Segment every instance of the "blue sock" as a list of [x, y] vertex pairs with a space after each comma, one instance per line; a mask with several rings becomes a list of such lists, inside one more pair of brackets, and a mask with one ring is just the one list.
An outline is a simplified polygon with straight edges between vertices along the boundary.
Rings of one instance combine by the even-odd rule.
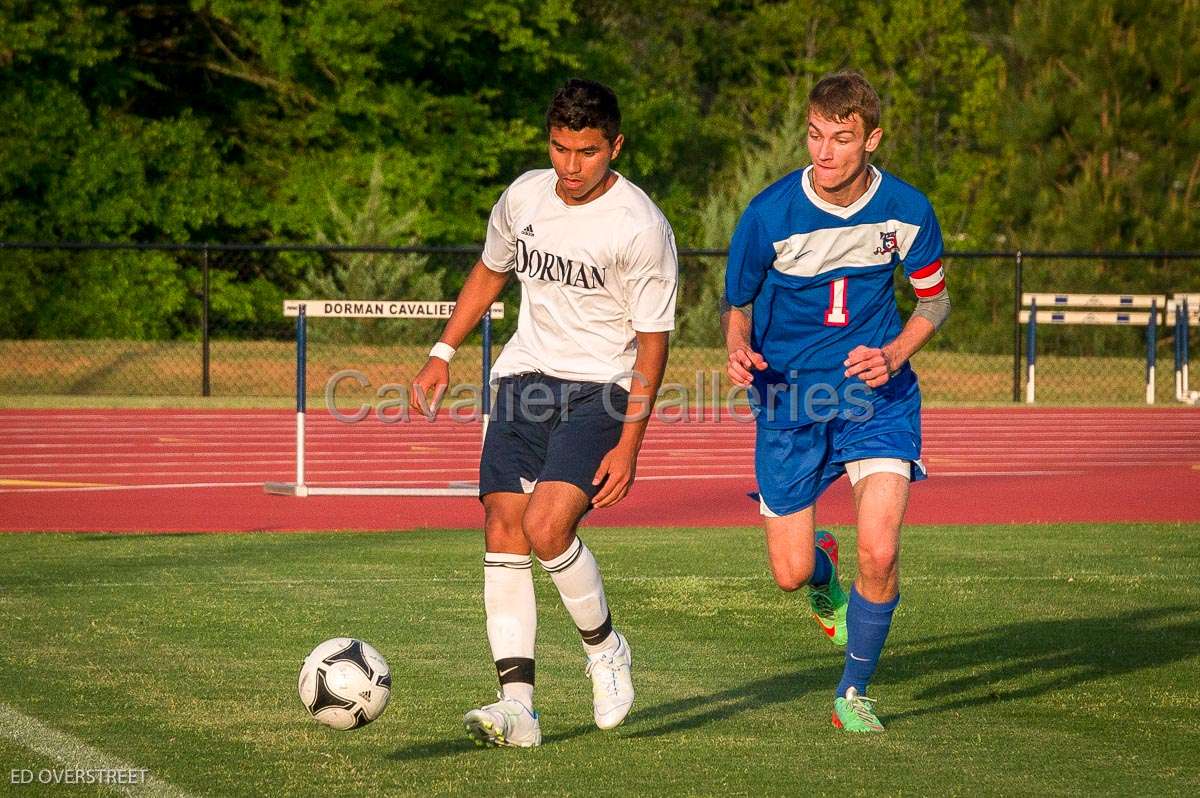
[[828, 554], [818, 547], [815, 547], [814, 567], [809, 582], [810, 585], [817, 587], [828, 585], [831, 579], [833, 571], [832, 562]]
[[889, 631], [893, 613], [900, 600], [899, 595], [887, 603], [875, 603], [864, 599], [853, 585], [850, 594], [847, 616], [848, 636], [844, 671], [837, 689], [837, 697], [844, 696], [846, 689], [852, 685], [861, 695], [866, 693], [868, 684], [876, 669], [881, 652]]

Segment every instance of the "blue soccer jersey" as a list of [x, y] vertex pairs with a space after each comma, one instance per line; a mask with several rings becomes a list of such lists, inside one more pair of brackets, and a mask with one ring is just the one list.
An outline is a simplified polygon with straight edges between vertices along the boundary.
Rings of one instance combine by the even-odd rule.
[[[850, 418], [881, 397], [857, 377], [844, 378], [844, 360], [855, 346], [881, 347], [899, 334], [902, 325], [895, 299], [893, 274], [900, 264], [919, 296], [933, 296], [945, 287], [940, 261], [943, 249], [941, 232], [931, 205], [922, 192], [871, 165], [871, 183], [865, 195], [844, 208], [822, 200], [811, 186], [810, 167], [787, 175], [756, 196], [742, 216], [731, 241], [725, 287], [728, 302], [737, 306], [753, 303], [752, 347], [767, 360], [767, 370], [756, 373], [751, 396], [760, 426], [783, 429], [813, 422], [815, 407], [818, 419], [837, 413]], [[907, 362], [882, 390], [886, 394], [915, 389], [915, 376]]]

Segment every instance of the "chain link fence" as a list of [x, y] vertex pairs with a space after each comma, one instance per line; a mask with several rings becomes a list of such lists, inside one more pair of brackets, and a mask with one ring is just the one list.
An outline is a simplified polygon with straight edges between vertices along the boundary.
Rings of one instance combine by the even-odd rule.
[[[286, 398], [295, 392], [295, 327], [282, 313], [283, 299], [452, 300], [479, 251], [473, 247], [367, 247], [222, 245], [0, 244], [0, 395]], [[944, 258], [954, 311], [945, 327], [914, 360], [927, 402], [977, 404], [1012, 402], [1024, 397], [1024, 327], [1015, 323], [1022, 293], [1195, 293], [1200, 291], [1199, 253], [1101, 256], [1066, 253], [957, 253]], [[1145, 327], [1038, 325], [1038, 404], [1135, 404], [1144, 402]], [[432, 319], [311, 319], [308, 328], [308, 387], [314, 399], [322, 395], [331, 376], [348, 368], [363, 373], [371, 385], [344, 382], [345, 400], [356, 402], [407, 382], [423, 363], [444, 322]], [[711, 402], [730, 393], [716, 308], [725, 252], [681, 249], [678, 319], [666, 380], [697, 400]], [[1173, 401], [1174, 323], [1159, 326], [1156, 401]], [[479, 380], [482, 354], [478, 330], [455, 359], [454, 379], [465, 383]], [[520, 288], [512, 282], [502, 297], [507, 313], [494, 327], [497, 348], [515, 328]], [[898, 279], [897, 296], [905, 318], [915, 302], [910, 288]]]

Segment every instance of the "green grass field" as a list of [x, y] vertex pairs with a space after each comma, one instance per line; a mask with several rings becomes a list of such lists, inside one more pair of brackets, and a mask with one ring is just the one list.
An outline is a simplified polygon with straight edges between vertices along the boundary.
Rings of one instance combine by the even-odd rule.
[[[1183, 795], [1200, 791], [1200, 526], [1065, 525], [1030, 527], [913, 527], [904, 532], [903, 599], [873, 692], [888, 733], [864, 738], [836, 734], [827, 718], [842, 659], [805, 615], [803, 595], [778, 592], [767, 574], [759, 529], [590, 529], [584, 536], [602, 564], [616, 623], [631, 639], [639, 698], [626, 724], [611, 733], [594, 729], [578, 637], [544, 574], [536, 573], [540, 609], [538, 699], [545, 741], [537, 750], [474, 749], [458, 722], [465, 709], [493, 700], [494, 676], [484, 635], [479, 532], [163, 536], [7, 535], [0, 570], [0, 765], [8, 769], [61, 767], [51, 754], [33, 752], [10, 731], [17, 712], [130, 764], [190, 795], [237, 795], [894, 795], [898, 794]], [[363, 637], [386, 654], [394, 674], [392, 703], [379, 722], [355, 732], [328, 731], [307, 717], [294, 691], [299, 664], [313, 644], [338, 634]], [[12, 787], [13, 794], [107, 794], [96, 788]], [[844, 558], [853, 572], [852, 532], [842, 530]]]

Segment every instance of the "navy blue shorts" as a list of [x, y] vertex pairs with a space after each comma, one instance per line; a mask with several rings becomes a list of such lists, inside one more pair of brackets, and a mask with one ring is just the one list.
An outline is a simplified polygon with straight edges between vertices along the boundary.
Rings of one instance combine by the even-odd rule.
[[538, 481], [559, 481], [577, 485], [590, 500], [600, 489], [591, 483], [602, 459], [619, 441], [628, 404], [628, 392], [616, 383], [575, 382], [533, 372], [503, 378], [499, 381], [481, 457], [479, 491], [481, 497], [492, 492], [530, 493]]

